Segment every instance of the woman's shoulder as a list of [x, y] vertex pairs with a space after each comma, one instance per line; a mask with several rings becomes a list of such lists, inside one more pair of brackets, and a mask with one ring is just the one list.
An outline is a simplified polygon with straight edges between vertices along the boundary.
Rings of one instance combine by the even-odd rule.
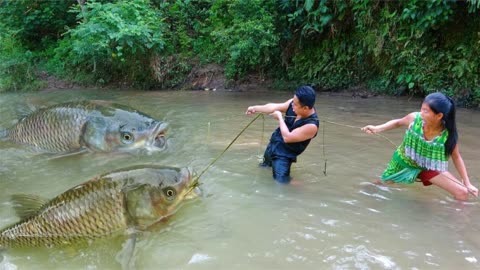
[[420, 118], [421, 120], [421, 113], [418, 111], [414, 111], [416, 112], [412, 112], [408, 115], [411, 115], [413, 119], [418, 119]]
[[415, 125], [421, 125], [423, 121], [420, 112], [416, 111], [417, 112], [413, 112], [408, 115], [409, 123]]
[[413, 123], [418, 121], [415, 120], [417, 120], [420, 114], [417, 112], [413, 112], [406, 115], [402, 118], [398, 119], [397, 120], [400, 125], [409, 127]]

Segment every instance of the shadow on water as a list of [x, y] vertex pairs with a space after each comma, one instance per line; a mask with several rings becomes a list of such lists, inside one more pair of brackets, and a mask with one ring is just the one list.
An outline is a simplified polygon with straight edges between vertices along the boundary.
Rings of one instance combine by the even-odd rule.
[[[140, 237], [134, 256], [138, 269], [245, 269], [402, 269], [406, 268], [429, 269], [450, 269], [455, 268], [480, 269], [480, 242], [476, 236], [480, 229], [480, 210], [478, 200], [474, 199], [467, 203], [456, 202], [445, 192], [435, 187], [424, 187], [420, 184], [390, 187], [372, 185], [372, 181], [378, 178], [394, 150], [393, 145], [382, 137], [365, 135], [355, 128], [333, 124], [323, 121], [318, 135], [292, 168], [295, 185], [277, 185], [271, 178], [271, 170], [256, 166], [276, 122], [267, 116], [263, 125], [261, 119], [257, 120], [201, 178], [205, 197], [187, 204], [159, 228]], [[244, 111], [249, 105], [283, 101], [291, 97], [289, 93], [165, 92], [119, 92], [78, 90], [45, 93], [41, 95], [11, 94], [0, 96], [1, 129], [16, 120], [16, 108], [32, 102], [35, 106], [84, 99], [107, 99], [136, 108], [156, 118], [170, 122], [168, 150], [148, 155], [138, 154], [84, 154], [52, 159], [0, 141], [0, 228], [17, 221], [8, 198], [14, 193], [30, 193], [50, 198], [94, 176], [119, 168], [144, 163], [157, 163], [178, 167], [189, 166], [200, 172], [221, 152], [252, 118], [245, 116]], [[0, 269], [64, 269], [66, 264], [71, 269], [119, 269], [114, 258], [123, 245], [120, 238], [75, 249], [35, 249], [6, 252]], [[356, 99], [346, 96], [318, 95], [316, 108], [321, 119], [356, 127], [383, 122], [419, 109], [420, 101], [391, 98]], [[473, 182], [478, 186], [480, 171], [478, 156], [480, 125], [479, 112], [460, 109], [457, 117], [462, 154]], [[401, 143], [403, 129], [384, 133], [395, 144]], [[323, 174], [327, 159], [327, 176]]]

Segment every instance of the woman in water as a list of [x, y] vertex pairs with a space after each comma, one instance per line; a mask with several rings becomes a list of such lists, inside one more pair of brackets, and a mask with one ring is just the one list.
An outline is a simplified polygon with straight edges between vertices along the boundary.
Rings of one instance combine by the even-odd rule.
[[[380, 125], [367, 125], [361, 130], [369, 134], [374, 134], [400, 127], [407, 127], [403, 141], [394, 153], [392, 158], [381, 177], [382, 182], [407, 183], [414, 183], [418, 177], [426, 187], [433, 184], [447, 191], [459, 200], [467, 200], [469, 193], [478, 197], [478, 189], [471, 184], [464, 162], [459, 152], [458, 139], [455, 118], [455, 105], [453, 100], [441, 93], [437, 92], [428, 95], [422, 103], [420, 112], [413, 112], [400, 119], [395, 119]], [[451, 156], [454, 165], [462, 180], [457, 180], [448, 170], [448, 161]]]

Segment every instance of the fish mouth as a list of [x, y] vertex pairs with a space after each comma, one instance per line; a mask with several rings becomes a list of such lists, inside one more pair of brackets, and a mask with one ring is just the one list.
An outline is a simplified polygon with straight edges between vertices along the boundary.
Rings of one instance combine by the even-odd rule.
[[167, 139], [166, 138], [166, 131], [168, 128], [168, 124], [163, 122], [159, 122], [156, 126], [152, 134], [154, 134], [150, 145], [160, 150], [165, 148]]
[[182, 173], [183, 177], [186, 177], [187, 181], [189, 181], [185, 195], [186, 200], [187, 199], [192, 199], [201, 196], [203, 193], [199, 186], [200, 185], [197, 174], [190, 168], [184, 168]]

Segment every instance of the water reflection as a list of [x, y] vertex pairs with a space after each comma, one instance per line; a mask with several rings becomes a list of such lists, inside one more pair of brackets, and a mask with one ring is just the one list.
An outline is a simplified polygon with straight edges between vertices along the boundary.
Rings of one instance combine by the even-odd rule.
[[[381, 174], [393, 151], [393, 145], [383, 138], [364, 134], [357, 129], [321, 122], [319, 134], [291, 168], [296, 185], [278, 185], [271, 179], [271, 170], [257, 167], [257, 162], [277, 122], [267, 117], [263, 125], [261, 120], [256, 121], [239, 139], [202, 177], [205, 198], [186, 205], [161, 227], [140, 237], [135, 255], [138, 269], [247, 269], [406, 269], [455, 268], [480, 269], [480, 242], [476, 236], [480, 229], [480, 212], [477, 199], [463, 204], [453, 200], [448, 194], [438, 188], [419, 185], [386, 187], [370, 184]], [[28, 107], [28, 103], [40, 105], [85, 99], [106, 99], [137, 108], [155, 118], [170, 122], [168, 150], [148, 155], [130, 155], [84, 154], [53, 160], [44, 155], [36, 155], [12, 144], [0, 142], [0, 227], [17, 221], [9, 203], [9, 194], [28, 193], [52, 197], [96, 175], [115, 169], [141, 163], [159, 163], [172, 166], [191, 166], [199, 173], [220, 153], [252, 118], [243, 115], [247, 105], [287, 100], [292, 93], [152, 92], [119, 92], [78, 90], [37, 94], [8, 94], [0, 96], [0, 127], [6, 127], [17, 118], [17, 107]], [[36, 249], [24, 251], [7, 251], [0, 269], [64, 269], [66, 264], [71, 269], [118, 269], [114, 257], [121, 248], [122, 240], [115, 240], [74, 250], [54, 249]], [[354, 99], [347, 96], [319, 95], [316, 106], [321, 119], [352, 126], [362, 126], [368, 123], [381, 123], [419, 109], [420, 100], [386, 98]], [[477, 186], [480, 173], [478, 158], [480, 119], [478, 112], [459, 109], [457, 117], [463, 156], [472, 180]], [[404, 132], [400, 130], [384, 133], [392, 142], [400, 143]], [[323, 173], [327, 160], [327, 176]]]

